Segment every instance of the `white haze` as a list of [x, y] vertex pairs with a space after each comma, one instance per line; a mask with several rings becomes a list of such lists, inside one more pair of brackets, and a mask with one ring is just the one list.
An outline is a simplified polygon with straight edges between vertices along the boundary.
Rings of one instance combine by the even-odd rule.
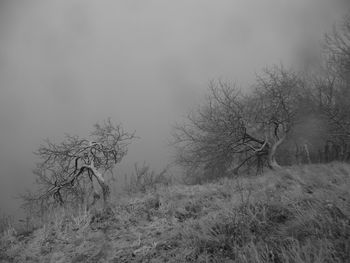
[[[59, 142], [65, 133], [87, 135], [94, 123], [110, 117], [116, 122], [121, 122], [127, 131], [135, 130], [140, 138], [133, 143], [123, 164], [123, 173], [136, 162], [146, 161], [158, 169], [170, 162], [171, 150], [167, 145], [172, 126], [176, 121], [181, 122], [187, 111], [195, 105], [206, 92], [208, 81], [218, 78], [236, 82], [243, 88], [253, 83], [255, 74], [264, 66], [282, 62], [287, 65], [299, 65], [314, 58], [316, 50], [324, 32], [331, 29], [333, 23], [339, 20], [348, 8], [347, 1], [311, 0], [173, 0], [127, 0], [95, 1], [89, 0], [27, 1], [1, 0], [0, 5], [0, 168], [1, 179], [0, 188], [0, 208], [13, 213], [19, 206], [11, 197], [31, 186], [35, 158], [32, 153], [46, 137]], [[117, 168], [116, 174], [121, 173]]]

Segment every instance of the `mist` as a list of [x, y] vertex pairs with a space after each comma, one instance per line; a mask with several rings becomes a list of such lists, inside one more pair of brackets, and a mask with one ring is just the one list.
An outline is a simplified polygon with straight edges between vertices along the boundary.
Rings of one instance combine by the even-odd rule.
[[116, 174], [128, 172], [133, 163], [145, 161], [157, 170], [172, 162], [172, 149], [168, 145], [172, 125], [183, 118], [190, 109], [199, 102], [206, 92], [209, 80], [220, 78], [234, 82], [244, 90], [254, 83], [255, 75], [264, 66], [281, 63], [297, 67], [316, 58], [320, 40], [350, 8], [346, 1], [311, 0], [281, 1], [273, 0], [171, 1], [152, 0], [98, 1], [87, 0], [37, 1], [0, 1], [0, 162], [1, 166], [0, 209], [12, 213], [18, 208], [18, 202], [12, 197], [33, 186], [32, 170], [37, 160], [33, 153], [46, 138], [59, 142], [65, 133], [88, 136], [93, 124], [109, 117], [116, 123], [121, 123], [127, 131], [135, 131], [140, 138], [134, 141]]

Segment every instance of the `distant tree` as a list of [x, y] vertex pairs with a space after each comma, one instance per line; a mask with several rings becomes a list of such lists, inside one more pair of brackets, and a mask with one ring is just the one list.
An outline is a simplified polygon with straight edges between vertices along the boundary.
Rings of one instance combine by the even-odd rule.
[[350, 14], [345, 17], [340, 26], [334, 28], [333, 32], [330, 34], [326, 34], [324, 47], [326, 60], [325, 72], [323, 72], [319, 85], [316, 86], [319, 93], [319, 101], [322, 111], [328, 119], [334, 134], [341, 134], [346, 137], [350, 137], [350, 109], [349, 105], [350, 101]]
[[286, 137], [296, 123], [300, 107], [301, 99], [302, 82], [297, 75], [280, 67], [275, 67], [267, 70], [258, 78], [256, 87], [250, 95], [244, 95], [235, 87], [222, 82], [211, 82], [206, 102], [195, 111], [188, 115], [187, 122], [176, 125], [173, 133], [175, 145], [177, 149], [177, 162], [187, 168], [192, 175], [197, 169], [214, 177], [218, 172], [222, 174], [233, 168], [234, 173], [244, 166], [256, 166], [258, 173], [266, 165], [272, 169], [277, 169], [279, 165], [276, 160], [276, 153], [278, 148], [284, 141]]
[[325, 39], [323, 43], [323, 62], [318, 69], [307, 76], [307, 82], [309, 94], [309, 102], [314, 105], [314, 113], [323, 123], [323, 127], [324, 138], [323, 145], [319, 145], [319, 160], [327, 162], [335, 159], [344, 161], [349, 159], [350, 153], [349, 143], [350, 143], [350, 77], [350, 15], [347, 15], [339, 26], [335, 26], [332, 32], [325, 35]]
[[335, 26], [332, 32], [325, 35], [324, 48], [328, 68], [327, 69], [345, 81], [350, 82], [350, 12], [347, 16], [346, 15], [339, 26]]
[[106, 205], [110, 194], [110, 187], [102, 175], [107, 171], [112, 171], [115, 165], [120, 162], [127, 153], [127, 148], [131, 140], [135, 138], [134, 133], [125, 132], [120, 125], [114, 125], [109, 118], [103, 125], [95, 124], [91, 137], [87, 139], [76, 136], [67, 135], [64, 141], [60, 143], [54, 143], [48, 140], [35, 153], [41, 160], [34, 171], [37, 183], [41, 188], [38, 194], [31, 193], [22, 197], [26, 203], [31, 203], [36, 201], [43, 202], [57, 201], [61, 204], [69, 200], [75, 202], [87, 191], [86, 184], [90, 185], [94, 192], [94, 201], [100, 197], [98, 193], [94, 188], [94, 181], [95, 179], [102, 190], [104, 204]]

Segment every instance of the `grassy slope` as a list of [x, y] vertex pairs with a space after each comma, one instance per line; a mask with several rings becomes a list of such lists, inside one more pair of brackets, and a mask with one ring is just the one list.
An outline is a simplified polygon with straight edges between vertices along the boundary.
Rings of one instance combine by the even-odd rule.
[[73, 216], [66, 212], [57, 213], [52, 222], [28, 235], [20, 235], [8, 229], [0, 241], [0, 262], [163, 262], [350, 262], [350, 166], [343, 164], [331, 164], [288, 168], [278, 172], [266, 174], [262, 176], [235, 180], [223, 179], [216, 183], [192, 186], [172, 186], [158, 189], [156, 193], [149, 193], [121, 200], [108, 212], [81, 212]]

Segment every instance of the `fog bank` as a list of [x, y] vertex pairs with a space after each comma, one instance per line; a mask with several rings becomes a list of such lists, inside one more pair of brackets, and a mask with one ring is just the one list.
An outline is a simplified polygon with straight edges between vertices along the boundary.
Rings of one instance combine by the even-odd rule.
[[350, 9], [347, 1], [309, 0], [282, 1], [272, 0], [224, 0], [220, 1], [200, 0], [187, 1], [140, 0], [100, 1], [85, 0], [37, 1], [17, 1], [9, 0], [0, 2], [0, 161], [1, 167], [0, 208], [14, 213], [18, 203], [11, 198], [31, 185], [33, 176], [31, 171], [34, 167], [35, 157], [32, 153], [46, 137], [59, 142], [65, 133], [87, 136], [95, 122], [111, 117], [113, 121], [122, 123], [126, 130], [134, 131], [140, 138], [131, 145], [128, 156], [123, 162], [123, 173], [116, 169], [116, 173], [122, 174], [136, 162], [146, 162], [159, 169], [171, 161], [171, 149], [167, 147], [172, 124], [181, 120], [188, 110], [194, 106], [206, 92], [208, 82], [215, 77], [237, 82], [243, 89], [253, 83], [255, 74], [264, 66], [282, 62], [287, 65], [301, 65], [316, 58], [318, 45], [324, 33]]

